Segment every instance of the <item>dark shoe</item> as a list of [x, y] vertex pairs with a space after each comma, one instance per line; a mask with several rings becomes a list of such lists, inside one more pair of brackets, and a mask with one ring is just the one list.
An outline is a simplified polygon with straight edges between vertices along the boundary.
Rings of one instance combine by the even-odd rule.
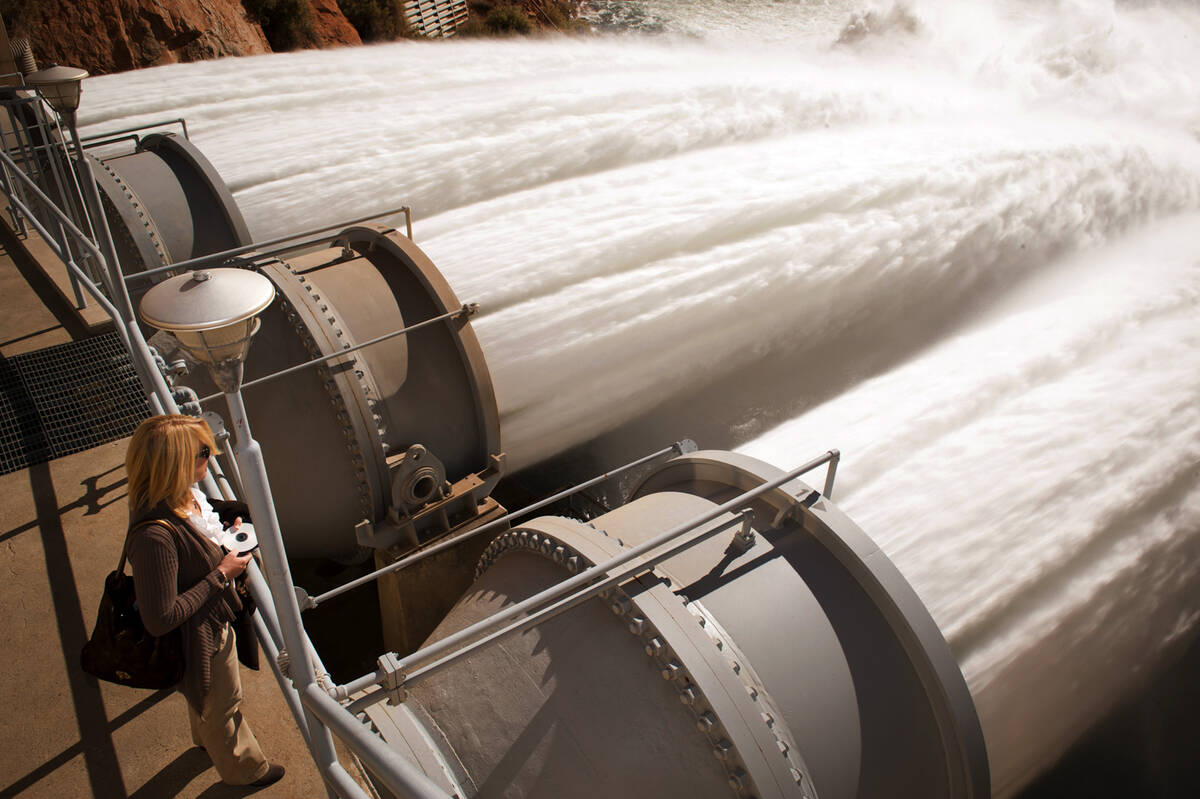
[[274, 764], [269, 766], [268, 771], [261, 777], [250, 784], [252, 787], [265, 787], [273, 784], [282, 779], [285, 774], [285, 769], [282, 765]]

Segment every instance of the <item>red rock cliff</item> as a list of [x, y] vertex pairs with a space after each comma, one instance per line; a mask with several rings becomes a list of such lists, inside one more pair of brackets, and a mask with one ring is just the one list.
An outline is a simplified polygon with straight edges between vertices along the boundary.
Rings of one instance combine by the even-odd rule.
[[[169, 63], [272, 52], [260, 26], [249, 17], [240, 0], [42, 0], [27, 5], [18, 18], [5, 20], [11, 37], [24, 36], [30, 39], [39, 67], [54, 63], [83, 67], [95, 75]], [[339, 10], [335, 0], [311, 0], [314, 35], [311, 44], [317, 47], [360, 44], [358, 35]]]

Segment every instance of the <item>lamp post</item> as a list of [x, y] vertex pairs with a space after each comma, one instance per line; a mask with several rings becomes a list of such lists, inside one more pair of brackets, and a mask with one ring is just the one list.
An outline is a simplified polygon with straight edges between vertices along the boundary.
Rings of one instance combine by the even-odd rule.
[[88, 71], [75, 67], [54, 65], [26, 76], [25, 80], [64, 122], [70, 134], [76, 155], [73, 167], [79, 189], [84, 196], [82, 221], [103, 249], [109, 268], [100, 276], [110, 296], [128, 322], [134, 318], [132, 305], [120, 273], [115, 247], [107, 222], [91, 166], [84, 154], [76, 123], [76, 113], [80, 103], [83, 79], [89, 76]]
[[90, 75], [87, 71], [76, 67], [54, 65], [31, 73], [25, 77], [26, 84], [37, 90], [39, 94], [67, 123], [78, 150], [79, 142], [74, 118], [80, 102], [82, 80]]
[[[260, 445], [252, 434], [240, 392], [244, 361], [252, 338], [259, 326], [258, 315], [272, 303], [276, 292], [270, 280], [256, 272], [229, 267], [180, 274], [154, 286], [141, 298], [140, 313], [144, 321], [173, 335], [183, 350], [208, 368], [217, 385], [225, 394], [236, 435], [234, 450], [254, 525], [273, 602], [288, 655], [287, 675], [300, 696], [315, 682], [313, 666], [306, 647], [305, 636]], [[304, 711], [312, 753], [323, 774], [338, 760], [329, 731], [305, 704]]]
[[113, 240], [90, 163], [84, 154], [76, 123], [76, 113], [81, 100], [82, 80], [90, 75], [85, 69], [55, 65], [32, 73], [25, 77], [26, 84], [34, 89], [65, 123], [71, 136], [77, 156], [72, 166], [82, 197], [82, 227], [88, 229], [102, 251], [106, 262], [98, 276], [122, 319], [125, 339], [134, 357], [133, 362], [147, 388], [157, 385], [158, 391], [148, 391], [147, 399], [157, 412], [177, 412], [169, 389], [154, 364], [144, 361], [146, 343], [138, 325], [130, 297], [121, 273]]
[[[80, 103], [83, 79], [89, 76], [88, 71], [75, 67], [54, 65], [31, 73], [25, 77], [26, 84], [36, 90], [38, 94], [65, 123], [77, 154], [77, 161], [83, 162], [83, 151], [76, 124], [76, 113]], [[91, 226], [94, 237], [96, 227], [91, 224], [91, 215], [84, 204], [85, 221]], [[90, 177], [89, 173], [82, 177]]]
[[[25, 77], [26, 85], [36, 90], [38, 94], [66, 125], [77, 153], [82, 159], [82, 149], [76, 126], [76, 112], [79, 106], [83, 79], [90, 75], [87, 71], [76, 67], [53, 65], [51, 67], [33, 72]], [[80, 227], [90, 230], [95, 239], [95, 227], [92, 223], [92, 216], [87, 207], [88, 199], [83, 199], [77, 209], [75, 199], [65, 186], [60, 185], [64, 200]], [[47, 158], [56, 178], [61, 181], [53, 152], [49, 147], [51, 140], [46, 137]], [[80, 291], [72, 273], [70, 279], [75, 295], [77, 307], [83, 308], [87, 301]], [[78, 188], [80, 179], [78, 164], [72, 164], [69, 148], [66, 148], [67, 161]], [[70, 249], [69, 239], [63, 234], [63, 246]], [[105, 274], [106, 287], [111, 298], [112, 292]]]

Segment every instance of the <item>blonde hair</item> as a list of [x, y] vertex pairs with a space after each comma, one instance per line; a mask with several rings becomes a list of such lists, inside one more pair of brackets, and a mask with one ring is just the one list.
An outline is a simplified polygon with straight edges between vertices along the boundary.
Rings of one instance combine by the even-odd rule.
[[201, 447], [207, 445], [212, 455], [218, 454], [214, 437], [207, 423], [198, 417], [177, 414], [155, 416], [144, 420], [134, 432], [127, 449], [125, 465], [128, 476], [130, 517], [136, 518], [163, 502], [172, 510], [184, 508], [188, 503], [194, 478], [197, 457]]

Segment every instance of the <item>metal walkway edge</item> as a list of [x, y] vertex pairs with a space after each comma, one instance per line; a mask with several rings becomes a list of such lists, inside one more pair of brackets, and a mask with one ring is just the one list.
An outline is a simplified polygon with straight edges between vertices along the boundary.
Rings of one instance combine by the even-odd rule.
[[0, 475], [129, 436], [139, 422], [151, 413], [129, 357], [114, 332], [7, 358], [0, 356]]

